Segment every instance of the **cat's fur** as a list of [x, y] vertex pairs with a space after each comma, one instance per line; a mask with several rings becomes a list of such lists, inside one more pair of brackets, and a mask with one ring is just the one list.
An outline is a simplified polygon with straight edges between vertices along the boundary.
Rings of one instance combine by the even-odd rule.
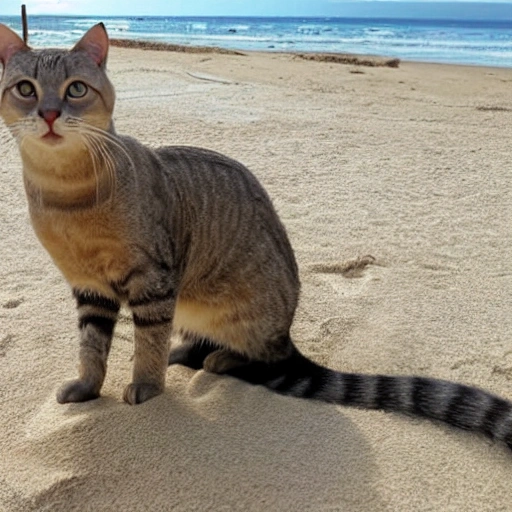
[[[118, 135], [113, 128], [114, 90], [105, 73], [109, 39], [102, 24], [92, 27], [72, 50], [31, 50], [8, 28], [0, 25], [0, 59], [5, 68], [0, 86], [0, 114], [18, 141], [30, 213], [35, 232], [73, 289], [78, 307], [80, 334], [80, 378], [62, 386], [56, 397], [60, 403], [83, 401], [98, 397], [103, 383], [112, 336], [121, 303], [132, 310], [135, 332], [133, 382], [126, 387], [123, 398], [130, 404], [141, 403], [164, 391], [167, 364], [179, 363], [237, 377], [284, 394], [373, 409], [383, 409], [428, 417], [484, 434], [512, 446], [512, 403], [475, 388], [422, 377], [385, 376], [342, 373], [319, 366], [299, 353], [288, 336], [299, 296], [299, 279], [294, 255], [285, 231], [268, 196], [254, 176], [242, 164], [205, 149], [186, 147], [164, 147], [153, 151], [131, 138]], [[182, 333], [184, 344], [168, 353], [171, 330]]]

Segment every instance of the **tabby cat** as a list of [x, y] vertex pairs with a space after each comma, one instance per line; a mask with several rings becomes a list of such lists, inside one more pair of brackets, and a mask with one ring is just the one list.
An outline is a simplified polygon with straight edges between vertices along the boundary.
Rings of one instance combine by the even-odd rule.
[[[0, 58], [4, 68], [0, 89], [0, 114], [18, 143], [23, 165], [23, 176], [32, 223], [37, 236], [71, 286], [77, 302], [80, 334], [79, 378], [61, 386], [56, 399], [61, 403], [86, 401], [98, 397], [103, 384], [112, 337], [121, 303], [131, 308], [134, 326], [133, 382], [124, 389], [124, 400], [130, 404], [139, 404], [163, 392], [167, 365], [178, 363], [236, 377], [290, 396], [313, 398], [332, 403], [401, 412], [431, 418], [502, 441], [512, 449], [512, 403], [481, 390], [451, 382], [419, 377], [342, 373], [320, 366], [303, 356], [292, 343], [289, 334], [299, 295], [298, 271], [290, 242], [269, 198], [254, 176], [241, 164], [215, 152], [191, 147], [163, 147], [153, 151], [131, 138], [117, 134], [112, 121], [115, 93], [105, 71], [109, 42], [103, 24], [92, 27], [70, 51], [55, 49], [32, 50], [8, 27], [0, 25]], [[171, 331], [182, 334], [183, 344], [170, 351]]]

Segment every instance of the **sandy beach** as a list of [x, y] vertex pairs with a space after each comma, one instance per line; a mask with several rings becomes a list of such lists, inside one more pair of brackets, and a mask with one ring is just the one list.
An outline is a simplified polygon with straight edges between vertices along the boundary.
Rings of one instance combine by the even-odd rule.
[[[512, 70], [399, 62], [399, 67], [376, 67], [308, 60], [290, 54], [161, 52], [114, 47], [109, 56], [110, 77], [117, 90], [116, 129], [151, 145], [195, 145], [220, 151], [246, 164], [266, 187], [288, 231], [301, 269], [302, 295], [292, 333], [298, 347], [312, 359], [342, 371], [390, 374], [415, 374], [469, 383], [512, 400], [512, 185], [511, 164], [512, 118]], [[70, 290], [37, 240], [30, 225], [17, 151], [13, 143], [0, 146], [0, 283], [0, 512], [204, 511], [491, 512], [512, 510], [512, 453], [480, 437], [427, 421], [373, 411], [364, 411], [279, 396], [263, 388], [177, 366], [168, 369], [166, 393], [135, 408], [122, 403], [122, 390], [131, 378], [132, 326], [128, 310], [124, 310], [116, 331], [102, 398], [84, 404], [58, 405], [54, 397], [58, 386], [76, 374], [78, 342], [75, 307]], [[369, 254], [376, 260], [359, 274], [326, 272], [327, 266]]]

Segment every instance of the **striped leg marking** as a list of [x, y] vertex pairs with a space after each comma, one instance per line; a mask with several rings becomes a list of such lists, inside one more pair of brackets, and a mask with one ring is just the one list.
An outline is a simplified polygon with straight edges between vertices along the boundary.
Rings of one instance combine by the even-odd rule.
[[112, 337], [120, 306], [118, 301], [100, 295], [94, 292], [73, 290], [77, 304], [80, 334], [79, 369], [79, 378], [64, 384], [57, 393], [57, 402], [62, 403], [87, 401], [98, 397], [105, 377], [108, 356], [110, 349]]

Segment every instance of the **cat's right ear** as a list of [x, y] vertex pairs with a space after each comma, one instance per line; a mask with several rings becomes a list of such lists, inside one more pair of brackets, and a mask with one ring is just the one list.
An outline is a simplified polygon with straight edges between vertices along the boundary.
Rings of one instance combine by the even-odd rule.
[[88, 30], [82, 38], [73, 48], [72, 51], [81, 51], [86, 53], [99, 67], [103, 68], [105, 67], [108, 53], [109, 41], [106, 29], [103, 23], [98, 23]]
[[2, 63], [4, 69], [11, 57], [20, 51], [26, 51], [30, 49], [18, 35], [13, 31], [5, 25], [0, 24], [0, 63]]

